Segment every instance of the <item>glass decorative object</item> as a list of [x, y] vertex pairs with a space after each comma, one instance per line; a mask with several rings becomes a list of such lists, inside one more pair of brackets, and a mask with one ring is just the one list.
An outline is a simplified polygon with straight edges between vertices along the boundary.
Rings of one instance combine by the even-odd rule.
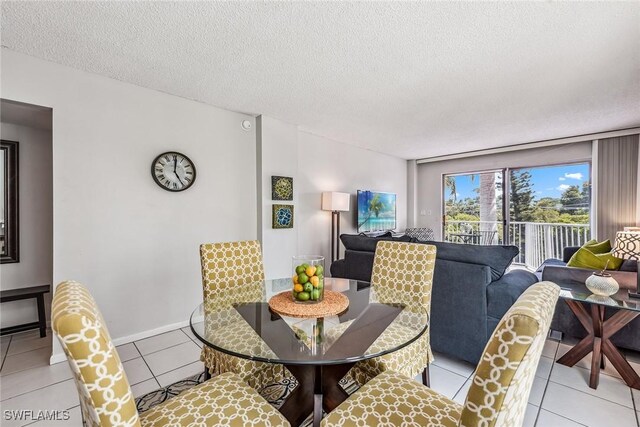
[[292, 278], [293, 284], [292, 295], [294, 302], [305, 303], [318, 303], [323, 300], [324, 292], [324, 257], [312, 255], [293, 256], [293, 274]]

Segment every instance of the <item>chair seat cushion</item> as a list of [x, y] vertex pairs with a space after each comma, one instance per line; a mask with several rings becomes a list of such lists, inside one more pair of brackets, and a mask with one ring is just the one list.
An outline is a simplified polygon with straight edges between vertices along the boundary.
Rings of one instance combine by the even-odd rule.
[[142, 427], [188, 426], [283, 426], [289, 426], [288, 421], [258, 393], [242, 381], [237, 375], [230, 373], [224, 373], [189, 390], [139, 415]]
[[[434, 360], [429, 343], [429, 330], [412, 343], [400, 349], [384, 355], [358, 362], [349, 372], [347, 377], [362, 386], [379, 374], [388, 370], [397, 372], [410, 378], [420, 374]], [[417, 333], [414, 327], [404, 325], [401, 321], [396, 321], [389, 326], [370, 346], [367, 353], [379, 353], [391, 348], [399, 346], [415, 337]], [[347, 321], [327, 330], [327, 343], [332, 345], [347, 328], [351, 325], [352, 321]]]
[[462, 406], [409, 378], [387, 370], [366, 384], [329, 414], [322, 422], [322, 427], [341, 426], [440, 426], [450, 427], [457, 426], [462, 410]]

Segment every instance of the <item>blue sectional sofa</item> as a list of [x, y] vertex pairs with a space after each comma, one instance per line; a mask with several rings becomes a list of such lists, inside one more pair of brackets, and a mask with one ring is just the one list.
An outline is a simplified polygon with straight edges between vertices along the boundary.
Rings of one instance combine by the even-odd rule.
[[518, 251], [516, 246], [491, 246], [469, 245], [431, 241], [419, 241], [408, 236], [394, 237], [387, 235], [374, 238], [361, 235], [344, 235], [340, 237], [346, 249], [344, 259], [338, 260], [330, 265], [331, 276], [370, 282], [376, 243], [380, 240], [410, 241], [435, 245], [437, 249], [431, 305], [431, 343], [433, 350], [476, 364], [478, 361], [491, 334], [506, 311], [527, 288], [538, 281], [536, 275], [524, 270], [515, 270], [505, 273]]

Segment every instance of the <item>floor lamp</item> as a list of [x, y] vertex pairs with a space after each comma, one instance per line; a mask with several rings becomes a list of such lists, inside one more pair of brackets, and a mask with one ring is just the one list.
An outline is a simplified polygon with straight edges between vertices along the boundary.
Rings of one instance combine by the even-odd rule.
[[349, 211], [350, 193], [330, 192], [322, 192], [322, 210], [328, 211], [332, 211], [331, 236], [331, 258], [332, 262], [339, 258], [339, 246], [340, 224], [340, 211]]

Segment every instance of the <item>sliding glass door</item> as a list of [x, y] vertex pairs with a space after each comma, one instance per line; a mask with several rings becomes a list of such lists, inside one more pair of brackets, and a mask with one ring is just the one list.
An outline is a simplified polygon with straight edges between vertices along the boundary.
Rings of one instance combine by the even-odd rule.
[[443, 217], [444, 229], [443, 235], [445, 241], [461, 243], [490, 245], [495, 244], [502, 244], [503, 238], [504, 199], [503, 195], [504, 171], [487, 171], [478, 173], [464, 174], [452, 174], [444, 175], [444, 213]]
[[591, 184], [589, 163], [577, 163], [540, 167], [509, 169], [509, 211], [508, 224], [509, 234], [508, 239], [509, 243], [519, 247], [520, 252], [515, 261], [533, 269], [549, 258], [562, 259], [563, 248], [567, 246], [580, 246], [591, 238]]
[[590, 163], [581, 163], [525, 168], [507, 168], [502, 170], [443, 175], [443, 236], [445, 241], [470, 244], [494, 245], [509, 244], [519, 246], [520, 252], [514, 261], [534, 270], [547, 258], [562, 258], [563, 247], [582, 245], [591, 238], [591, 194]]

